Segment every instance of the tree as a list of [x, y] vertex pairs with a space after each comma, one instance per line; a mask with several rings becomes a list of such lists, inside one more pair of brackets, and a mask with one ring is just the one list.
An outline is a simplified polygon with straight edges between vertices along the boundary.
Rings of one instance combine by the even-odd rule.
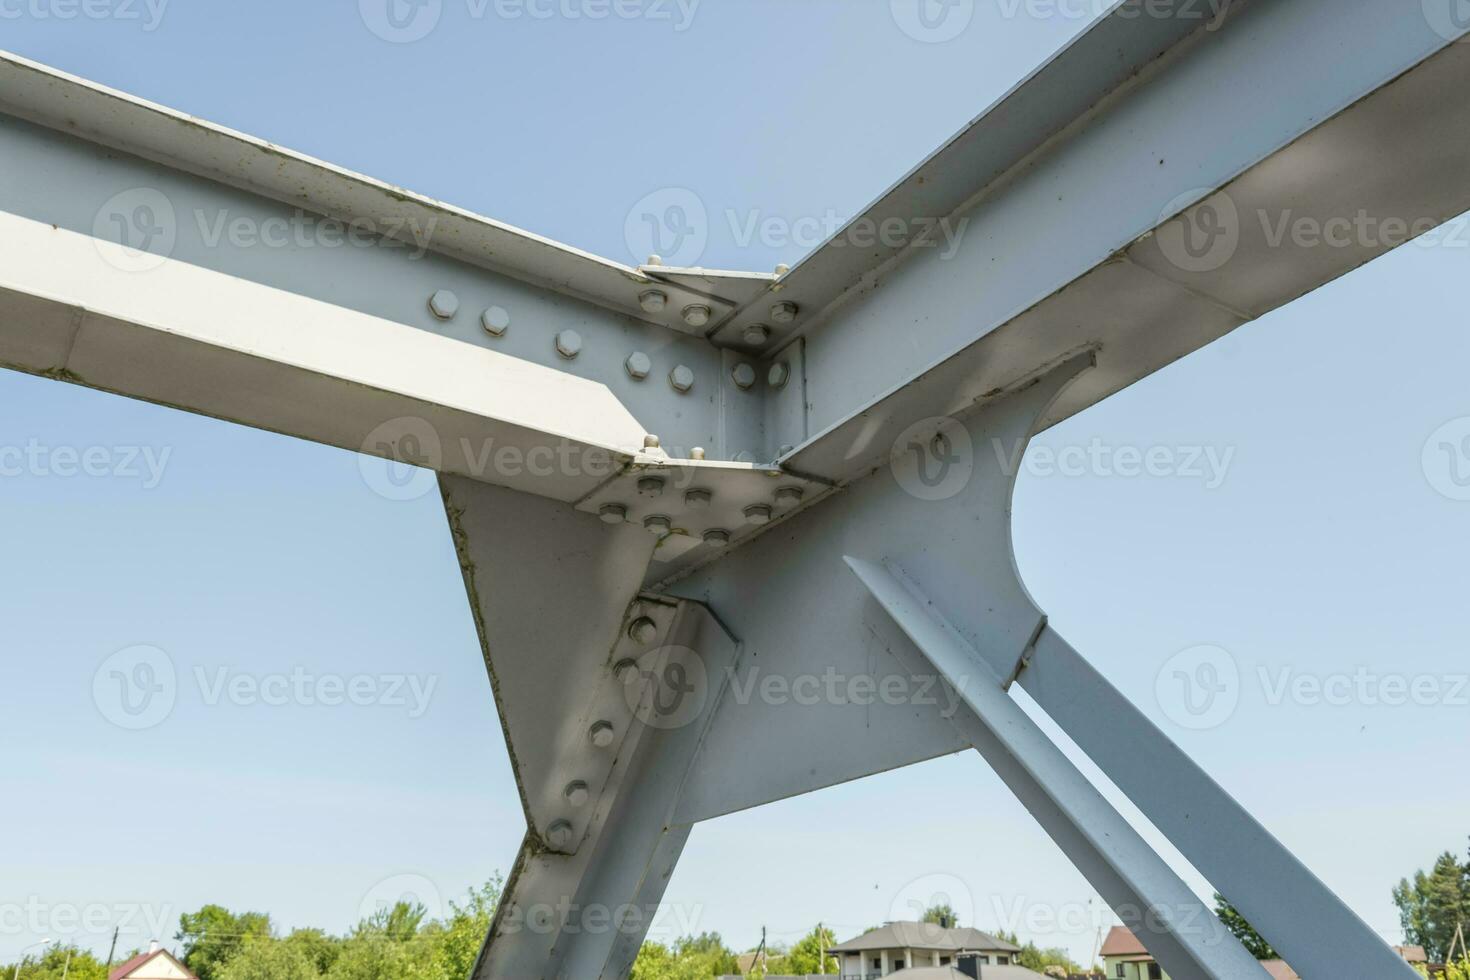
[[231, 957], [218, 970], [219, 980], [318, 980], [319, 974], [303, 943], [277, 940], [273, 938], [252, 937], [241, 944]]
[[[64, 974], [68, 980], [106, 980], [106, 968], [93, 954], [74, 945], [51, 945], [34, 957], [24, 959], [19, 966], [18, 977], [22, 980], [59, 980]], [[16, 975], [17, 965], [12, 963], [0, 966], [0, 980], [9, 980]]]
[[461, 980], [470, 976], [490, 926], [503, 890], [503, 879], [497, 874], [480, 889], [471, 893], [463, 906], [450, 901], [450, 914], [438, 938], [435, 955], [440, 971], [450, 980]]
[[836, 943], [835, 933], [819, 924], [812, 931], [801, 938], [791, 948], [772, 953], [767, 972], [773, 975], [802, 975], [837, 973], [839, 965], [836, 957], [822, 954]]
[[224, 964], [236, 953], [247, 938], [267, 938], [271, 936], [270, 916], [262, 913], [246, 912], [238, 915], [219, 905], [209, 904], [194, 913], [186, 913], [180, 916], [180, 927], [174, 938], [183, 944], [185, 964], [202, 980], [221, 980], [219, 973]]
[[955, 928], [958, 924], [958, 919], [952, 907], [948, 902], [931, 905], [925, 909], [920, 921], [929, 924], [937, 925], [943, 928]]
[[631, 980], [699, 980], [738, 972], [738, 961], [736, 955], [726, 947], [718, 933], [707, 933], [697, 936], [680, 937], [671, 947], [655, 942], [644, 942], [632, 969]]
[[295, 930], [283, 940], [284, 944], [298, 949], [312, 965], [317, 975], [326, 974], [340, 951], [341, 940], [327, 934], [322, 930], [314, 928], [303, 928]]
[[1402, 928], [1409, 943], [1423, 946], [1431, 962], [1446, 959], [1457, 925], [1463, 922], [1470, 928], [1470, 866], [1459, 865], [1452, 853], [1446, 852], [1438, 858], [1430, 872], [1417, 871], [1412, 879], [1404, 879], [1393, 889], [1392, 898], [1399, 910]]
[[1216, 892], [1214, 896], [1216, 914], [1225, 926], [1242, 944], [1248, 952], [1258, 960], [1279, 959], [1280, 957], [1271, 946], [1254, 928], [1220, 893]]

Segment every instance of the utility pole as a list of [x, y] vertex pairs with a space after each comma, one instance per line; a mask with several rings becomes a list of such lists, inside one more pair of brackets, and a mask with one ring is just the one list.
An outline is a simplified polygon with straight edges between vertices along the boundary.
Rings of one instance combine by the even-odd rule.
[[112, 961], [114, 956], [118, 938], [120, 926], [115, 926], [114, 933], [110, 946], [105, 969], [110, 973]]

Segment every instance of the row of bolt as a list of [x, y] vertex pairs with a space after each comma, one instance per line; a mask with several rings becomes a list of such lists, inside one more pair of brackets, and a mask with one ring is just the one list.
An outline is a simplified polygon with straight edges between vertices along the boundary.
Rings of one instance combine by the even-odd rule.
[[[431, 296], [428, 304], [430, 311], [437, 319], [447, 322], [458, 314], [460, 302], [456, 294], [447, 289], [439, 289]], [[481, 314], [481, 326], [492, 337], [503, 337], [510, 327], [510, 314], [504, 307], [490, 306]], [[566, 329], [555, 334], [554, 345], [557, 354], [565, 360], [575, 359], [582, 350], [583, 340], [576, 330]], [[630, 377], [637, 381], [645, 380], [652, 371], [652, 360], [645, 352], [635, 351], [625, 359], [624, 366]], [[669, 382], [676, 391], [687, 394], [696, 383], [693, 369], [681, 364], [670, 370]], [[750, 364], [740, 363], [731, 370], [732, 381], [743, 390], [753, 388], [757, 378], [756, 371]], [[704, 326], [713, 314], [709, 306], [693, 303], [683, 311], [683, 320], [693, 326]], [[660, 290], [649, 290], [640, 295], [640, 304], [647, 312], [658, 312], [665, 308], [669, 297]], [[766, 380], [772, 388], [782, 388], [790, 378], [789, 367], [783, 361], [771, 365]], [[770, 332], [766, 325], [756, 324], [745, 328], [744, 339], [753, 346], [761, 346], [769, 340]], [[778, 303], [771, 310], [772, 319], [778, 322], [792, 322], [798, 309], [792, 303]]]
[[[805, 492], [800, 486], [781, 486], [774, 491], [773, 504], [756, 503], [745, 507], [742, 512], [747, 524], [759, 527], [771, 523], [776, 509], [791, 510], [800, 505]], [[691, 488], [685, 491], [683, 499], [688, 511], [708, 510], [713, 501], [713, 492], [705, 488]], [[646, 476], [639, 479], [637, 485], [638, 493], [645, 498], [656, 499], [663, 496], [667, 481], [661, 476]], [[611, 526], [626, 523], [629, 509], [623, 504], [608, 503], [599, 508], [599, 518]], [[673, 519], [667, 515], [655, 514], [644, 518], [643, 527], [661, 537], [673, 532]], [[731, 539], [730, 529], [716, 527], [705, 530], [701, 540], [713, 547], [725, 547]]]
[[[626, 631], [630, 640], [643, 647], [651, 646], [658, 639], [659, 629], [657, 623], [646, 615], [634, 619]], [[557, 850], [567, 850], [573, 841], [574, 829], [570, 819], [557, 819], [547, 827], [546, 842]], [[586, 736], [595, 748], [606, 749], [612, 746], [616, 733], [614, 722], [605, 719], [593, 722]], [[568, 805], [575, 809], [583, 807], [590, 798], [590, 786], [584, 779], [573, 779], [563, 788], [563, 797]], [[632, 658], [625, 658], [618, 661], [613, 670], [613, 675], [618, 682], [626, 685], [639, 673], [638, 663]]]

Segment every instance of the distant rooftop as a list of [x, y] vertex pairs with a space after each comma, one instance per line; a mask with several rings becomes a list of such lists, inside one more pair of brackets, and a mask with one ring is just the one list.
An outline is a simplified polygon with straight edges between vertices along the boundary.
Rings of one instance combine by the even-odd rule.
[[831, 948], [829, 952], [838, 953], [897, 948], [907, 948], [952, 951], [972, 950], [984, 952], [1016, 953], [1020, 951], [1020, 947], [973, 928], [944, 928], [930, 923], [898, 921], [891, 922]]

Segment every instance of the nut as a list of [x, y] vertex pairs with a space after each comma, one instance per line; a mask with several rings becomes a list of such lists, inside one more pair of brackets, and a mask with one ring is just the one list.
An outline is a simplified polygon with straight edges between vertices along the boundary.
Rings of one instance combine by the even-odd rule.
[[622, 523], [627, 519], [627, 508], [620, 504], [604, 504], [599, 510], [599, 518], [604, 524], [614, 525]]
[[[639, 294], [639, 305], [646, 313], [661, 313], [666, 307], [669, 300], [667, 294], [659, 290], [649, 290]], [[651, 262], [648, 264], [653, 265], [658, 264]]]
[[670, 373], [670, 383], [678, 392], [688, 392], [694, 387], [695, 379], [693, 370], [683, 365], [677, 365]]
[[723, 529], [710, 529], [705, 532], [703, 536], [704, 542], [713, 547], [726, 547], [730, 542], [730, 533]]
[[563, 330], [556, 335], [555, 346], [557, 353], [564, 358], [573, 360], [581, 351], [583, 342], [580, 334], [573, 330]]
[[629, 375], [636, 380], [644, 380], [651, 371], [651, 360], [647, 354], [642, 352], [633, 352], [625, 359], [625, 367]]
[[[631, 639], [640, 644], [646, 646], [654, 642], [658, 637], [659, 630], [656, 622], [650, 618], [645, 616], [638, 618], [631, 623], [628, 630], [628, 634]], [[631, 660], [625, 662], [632, 664]]]
[[584, 806], [589, 797], [589, 788], [586, 782], [578, 780], [569, 783], [564, 790], [564, 797], [571, 806], [578, 807]]
[[662, 536], [672, 533], [672, 521], [668, 516], [652, 515], [644, 519], [644, 525], [646, 529], [652, 533]]
[[792, 508], [800, 504], [804, 495], [803, 488], [790, 486], [778, 488], [774, 495], [774, 499], [777, 506], [786, 509]]
[[761, 346], [767, 343], [770, 337], [770, 329], [762, 324], [753, 324], [746, 327], [743, 333], [744, 342], [751, 346]]
[[638, 479], [637, 488], [640, 495], [649, 498], [655, 498], [661, 496], [664, 490], [665, 482], [664, 477], [650, 476]]
[[743, 390], [749, 390], [756, 382], [756, 371], [750, 364], [742, 362], [736, 365], [730, 374], [736, 386]]
[[613, 671], [614, 677], [621, 683], [625, 684], [637, 677], [640, 673], [637, 662], [630, 658], [619, 660], [614, 666]]
[[510, 314], [505, 308], [498, 306], [491, 306], [482, 313], [481, 322], [484, 331], [493, 336], [501, 336], [506, 333], [510, 324]]
[[598, 721], [589, 728], [589, 739], [593, 745], [599, 748], [606, 748], [612, 744], [615, 734], [613, 725], [607, 721]]
[[748, 523], [755, 525], [761, 525], [770, 524], [772, 517], [771, 507], [761, 504], [757, 504], [746, 507], [743, 513]]
[[780, 361], [772, 364], [768, 371], [767, 381], [769, 386], [774, 389], [783, 388], [788, 382], [790, 378], [790, 367], [786, 362]]
[[686, 491], [685, 496], [685, 505], [691, 509], [703, 509], [708, 508], [712, 500], [712, 493], [709, 489], [693, 488]]
[[446, 289], [441, 289], [432, 294], [429, 300], [429, 309], [434, 316], [441, 320], [450, 320], [459, 310], [459, 300], [455, 293]]
[[701, 304], [691, 304], [683, 309], [682, 317], [688, 326], [697, 327], [702, 327], [708, 324], [713, 314], [709, 306]]
[[560, 850], [570, 847], [573, 837], [573, 828], [567, 820], [557, 820], [548, 827], [546, 834], [546, 842], [550, 847]]
[[796, 318], [798, 311], [797, 305], [790, 302], [780, 302], [771, 307], [770, 318], [775, 322], [784, 324], [793, 322]]

